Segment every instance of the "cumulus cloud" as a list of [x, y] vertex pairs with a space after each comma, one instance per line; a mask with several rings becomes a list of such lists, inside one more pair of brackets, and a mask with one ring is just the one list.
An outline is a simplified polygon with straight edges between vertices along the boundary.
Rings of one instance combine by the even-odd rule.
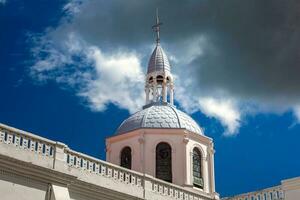
[[[54, 79], [59, 82], [65, 82], [77, 89], [79, 95], [88, 99], [94, 109], [103, 110], [108, 103], [113, 103], [132, 112], [142, 105], [142, 78], [135, 77], [141, 77], [147, 63], [153, 41], [151, 26], [154, 21], [155, 8], [159, 7], [161, 18], [164, 24], [161, 29], [161, 37], [162, 45], [169, 56], [172, 66], [172, 71], [177, 75], [175, 96], [185, 110], [191, 113], [201, 110], [204, 114], [219, 119], [226, 128], [226, 135], [237, 133], [242, 116], [248, 112], [273, 112], [280, 113], [292, 109], [297, 117], [299, 113], [298, 104], [300, 97], [300, 80], [297, 76], [300, 72], [299, 62], [300, 42], [299, 36], [300, 32], [300, 2], [296, 0], [287, 1], [275, 0], [258, 0], [246, 1], [230, 0], [226, 1], [208, 0], [190, 0], [184, 3], [178, 0], [171, 0], [139, 1], [134, 0], [126, 1], [118, 0], [111, 2], [103, 0], [92, 0], [88, 1], [70, 0], [62, 9], [65, 15], [58, 26], [45, 32], [44, 37], [38, 37], [37, 47], [32, 51], [36, 60], [31, 69], [33, 75], [41, 80]], [[104, 86], [108, 82], [115, 83], [108, 86], [115, 85], [112, 92]], [[76, 35], [76, 39], [69, 44], [67, 36]], [[243, 108], [249, 103], [254, 106]], [[113, 71], [105, 70], [110, 67]], [[110, 73], [117, 73], [114, 77]], [[75, 70], [74, 64], [78, 65]], [[119, 65], [123, 66], [120, 71]]]
[[296, 117], [299, 123], [300, 121], [300, 106], [296, 106], [294, 109], [294, 112]]
[[225, 134], [226, 135], [232, 135], [236, 134], [238, 129], [240, 125], [240, 118], [241, 118], [239, 110], [236, 106], [233, 100], [228, 99], [226, 100], [222, 99], [220, 100], [212, 98], [200, 98], [199, 101], [200, 108], [203, 112], [209, 116], [216, 117], [214, 118], [220, 119], [221, 123], [227, 128]]
[[[112, 103], [131, 112], [135, 111], [141, 107], [144, 100], [142, 92], [143, 80], [143, 75], [138, 57], [134, 52], [119, 51], [111, 53], [105, 53], [98, 47], [86, 44], [80, 37], [73, 33], [71, 33], [65, 37], [60, 39], [58, 47], [53, 44], [54, 41], [49, 40], [43, 36], [38, 41], [37, 47], [33, 49], [33, 53], [37, 59], [31, 69], [31, 75], [41, 81], [55, 80], [56, 82], [65, 84], [75, 90], [78, 96], [84, 97], [89, 102], [89, 106], [94, 110], [101, 111], [105, 110], [108, 104]], [[41, 54], [45, 54], [43, 57]]]

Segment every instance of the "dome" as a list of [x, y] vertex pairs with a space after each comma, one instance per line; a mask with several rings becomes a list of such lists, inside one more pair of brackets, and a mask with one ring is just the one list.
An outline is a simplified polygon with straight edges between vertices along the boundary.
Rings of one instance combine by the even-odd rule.
[[177, 109], [173, 106], [169, 104], [155, 104], [140, 111], [139, 111], [132, 115], [121, 124], [116, 133], [116, 134], [120, 134], [142, 128], [150, 128], [171, 129], [173, 128], [178, 129], [186, 129], [190, 131], [198, 134], [203, 135], [203, 133], [201, 129], [195, 121], [189, 116], [183, 112]]
[[161, 44], [157, 44], [157, 45], [152, 54], [148, 64], [148, 69], [147, 73], [150, 73], [156, 71], [170, 71], [170, 65], [167, 57], [160, 45]]

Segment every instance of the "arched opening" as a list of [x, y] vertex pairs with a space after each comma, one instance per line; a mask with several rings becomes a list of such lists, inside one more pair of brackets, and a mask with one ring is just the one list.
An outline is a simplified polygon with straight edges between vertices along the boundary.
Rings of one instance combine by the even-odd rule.
[[168, 143], [164, 142], [160, 142], [156, 147], [156, 178], [158, 178], [168, 182], [172, 182], [172, 151], [171, 147]]
[[195, 187], [202, 188], [202, 190], [204, 185], [203, 181], [202, 172], [202, 167], [201, 162], [202, 158], [201, 153], [199, 149], [195, 147], [193, 150], [193, 164], [192, 162], [193, 170], [193, 184]]
[[164, 80], [163, 76], [159, 75], [156, 77], [156, 79], [158, 84], [162, 84], [163, 82], [163, 78]]
[[120, 157], [121, 161], [120, 164], [123, 168], [124, 167], [128, 169], [131, 169], [132, 160], [131, 149], [130, 147], [126, 147], [122, 149], [121, 154], [121, 159]]
[[169, 75], [166, 79], [166, 82], [169, 83], [170, 82], [170, 78]]
[[152, 76], [148, 79], [149, 81], [149, 83], [153, 83], [153, 77]]

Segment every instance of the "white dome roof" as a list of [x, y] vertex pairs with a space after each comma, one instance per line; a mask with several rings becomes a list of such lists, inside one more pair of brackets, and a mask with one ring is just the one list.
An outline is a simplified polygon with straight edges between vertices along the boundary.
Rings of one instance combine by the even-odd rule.
[[147, 73], [150, 73], [156, 71], [170, 71], [170, 66], [169, 61], [166, 55], [160, 45], [161, 44], [157, 44], [157, 45], [152, 54], [148, 64], [148, 68]]
[[186, 129], [190, 131], [198, 134], [203, 135], [203, 133], [201, 129], [195, 121], [189, 116], [183, 112], [177, 109], [169, 104], [153, 104], [140, 111], [139, 111], [132, 115], [121, 124], [116, 133], [116, 134], [120, 134], [142, 128], [151, 128], [170, 129], [174, 128], [179, 129]]

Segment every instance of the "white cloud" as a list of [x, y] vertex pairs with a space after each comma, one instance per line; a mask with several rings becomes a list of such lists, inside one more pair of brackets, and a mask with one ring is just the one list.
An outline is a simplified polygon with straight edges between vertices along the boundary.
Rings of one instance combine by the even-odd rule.
[[71, 16], [76, 14], [80, 12], [80, 6], [81, 6], [83, 2], [80, 0], [71, 0], [73, 1], [69, 1], [63, 8], [63, 9], [67, 14], [71, 15]]
[[214, 117], [219, 120], [226, 129], [225, 135], [232, 135], [237, 134], [237, 132], [240, 126], [241, 115], [239, 110], [232, 99], [215, 99], [210, 97], [208, 98], [200, 98], [199, 101], [200, 110], [208, 116], [213, 117]]
[[107, 104], [111, 102], [120, 107], [127, 109], [132, 113], [140, 109], [144, 102], [143, 94], [144, 78], [141, 67], [138, 57], [134, 54], [130, 53], [119, 53], [112, 55], [104, 55], [98, 47], [92, 47], [89, 49], [89, 53], [88, 57], [93, 60], [97, 75], [97, 78], [89, 83], [86, 91], [79, 95], [87, 97], [92, 104], [92, 107], [97, 110], [104, 110]]
[[293, 110], [294, 112], [294, 114], [297, 119], [298, 123], [300, 123], [300, 106], [295, 106]]
[[175, 80], [178, 82], [176, 86], [176, 97], [179, 102], [181, 107], [189, 113], [194, 113], [200, 111], [208, 117], [212, 117], [220, 121], [225, 129], [224, 136], [230, 136], [238, 134], [239, 129], [241, 125], [242, 114], [244, 114], [244, 109], [242, 110], [238, 105], [237, 101], [225, 95], [220, 95], [217, 97], [212, 96], [208, 96], [204, 94], [202, 96], [194, 93], [193, 88], [195, 87], [194, 83], [192, 79], [188, 78], [183, 80], [179, 79]]
[[[52, 29], [47, 29], [44, 35], [33, 37], [35, 46], [32, 50], [35, 61], [30, 69], [31, 75], [40, 81], [55, 81], [63, 86], [71, 87], [77, 95], [85, 99], [89, 107], [93, 110], [102, 111], [106, 109], [108, 104], [112, 103], [132, 113], [140, 109], [144, 102], [144, 78], [142, 66], [146, 66], [151, 51], [148, 47], [151, 42], [144, 41], [145, 30], [149, 31], [147, 25], [141, 20], [136, 21], [139, 25], [132, 23], [127, 25], [128, 21], [124, 14], [111, 16], [109, 6], [105, 1], [89, 1], [71, 0], [62, 8], [65, 14], [58, 26]], [[175, 79], [175, 97], [185, 111], [192, 113], [200, 111], [209, 117], [217, 118], [225, 128], [225, 135], [233, 135], [238, 133], [242, 116], [259, 113], [272, 113], [281, 114], [293, 107], [294, 113], [300, 123], [300, 106], [288, 105], [284, 106], [265, 106], [258, 103], [251, 104], [220, 90], [213, 82], [202, 84], [197, 69], [201, 69], [203, 62], [198, 62], [199, 57], [208, 51], [216, 54], [220, 53], [211, 44], [208, 36], [200, 32], [190, 37], [185, 37], [162, 45], [170, 58]], [[104, 12], [98, 12], [100, 8]]]
[[[143, 75], [139, 59], [136, 53], [132, 52], [121, 51], [105, 53], [98, 47], [86, 44], [79, 36], [74, 33], [70, 33], [66, 38], [62, 38], [58, 41], [59, 45], [55, 45], [50, 41], [43, 37], [38, 40], [38, 46], [33, 51], [36, 60], [35, 64], [31, 67], [31, 75], [41, 81], [54, 80], [59, 83], [63, 83], [73, 88], [79, 96], [83, 97], [89, 102], [89, 106], [94, 110], [101, 111], [105, 110], [108, 104], [112, 103], [131, 112], [138, 110], [144, 104], [143, 89]], [[40, 54], [47, 54], [44, 57]]]
[[0, 4], [5, 4], [6, 2], [6, 0], [0, 0]]

